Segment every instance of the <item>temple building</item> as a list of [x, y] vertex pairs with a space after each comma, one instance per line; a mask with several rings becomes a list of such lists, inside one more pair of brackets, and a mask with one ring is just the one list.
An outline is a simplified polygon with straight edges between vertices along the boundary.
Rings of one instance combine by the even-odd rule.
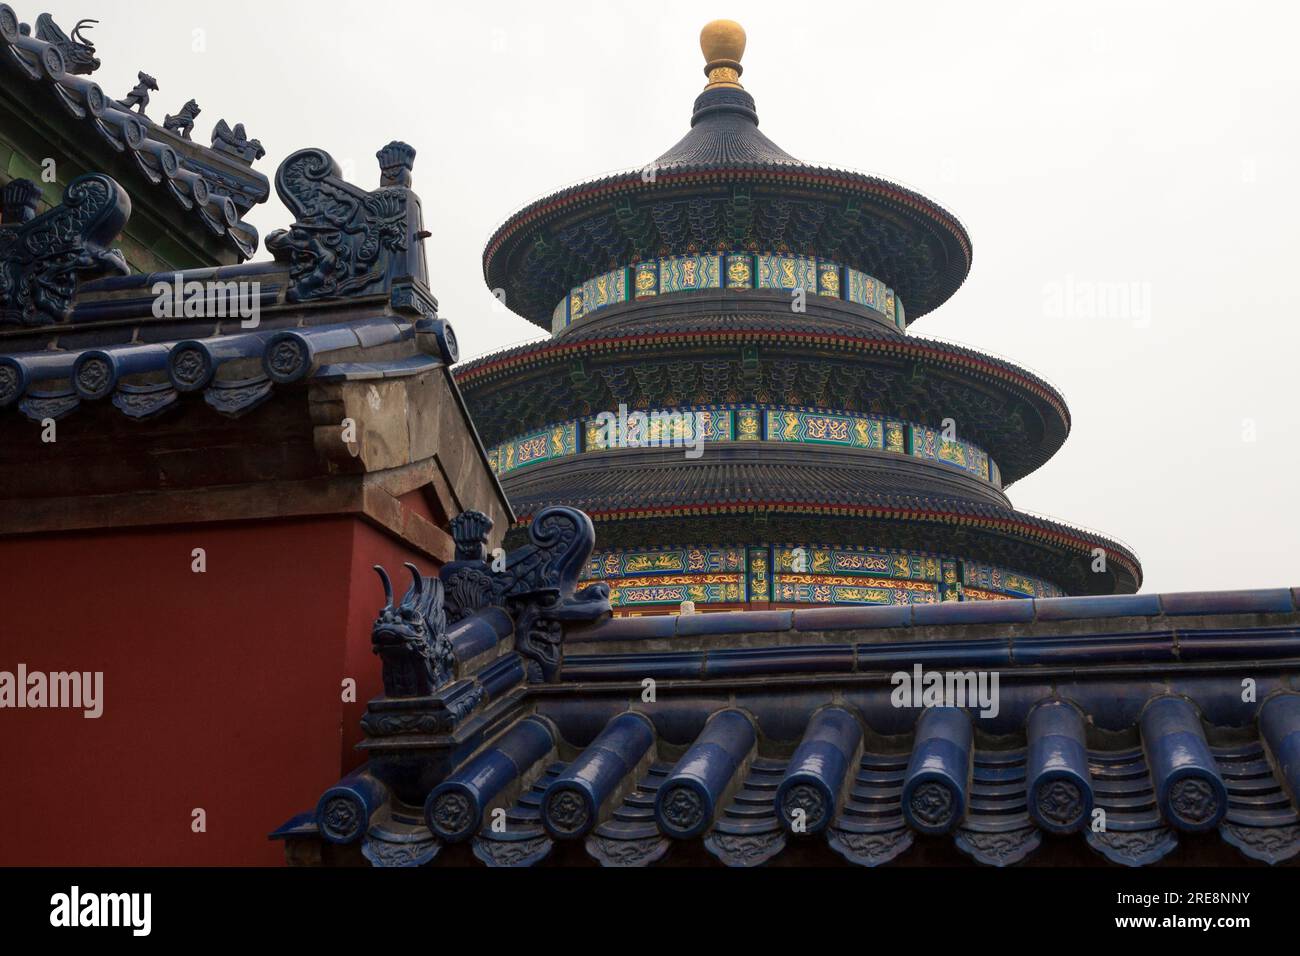
[[582, 508], [595, 520], [601, 540], [583, 579], [608, 582], [617, 613], [673, 612], [686, 600], [701, 610], [840, 604], [903, 604], [1135, 592], [1142, 582], [1139, 561], [1116, 541], [1013, 510], [1005, 489], [1047, 462], [1069, 435], [1066, 400], [1047, 382], [1003, 360], [912, 334], [912, 326], [955, 294], [971, 268], [971, 238], [953, 215], [916, 193], [879, 178], [801, 162], [761, 133], [754, 100], [740, 83], [746, 34], [732, 21], [716, 21], [701, 34], [707, 80], [683, 139], [642, 168], [567, 188], [522, 208], [493, 234], [482, 257], [486, 281], [510, 309], [553, 333], [550, 339], [463, 364], [456, 373], [497, 473], [523, 525], [550, 503]]
[[[708, 82], [683, 141], [643, 169], [560, 192], [514, 215], [487, 244], [485, 276], [512, 309], [554, 332], [551, 340], [465, 364], [428, 281], [423, 205], [414, 188], [417, 148], [396, 138], [377, 149], [374, 186], [351, 183], [324, 148], [293, 149], [269, 178], [253, 168], [263, 149], [242, 127], [217, 120], [209, 148], [192, 143], [196, 103], [157, 123], [145, 110], [161, 84], [147, 73], [118, 101], [88, 79], [100, 62], [84, 21], [68, 33], [46, 15], [27, 25], [0, 2], [0, 439], [0, 560], [7, 590], [0, 632], [0, 847], [5, 863], [446, 866], [1071, 865], [1298, 865], [1300, 851], [1300, 588], [1142, 595], [1139, 561], [1118, 543], [1013, 511], [1003, 488], [1048, 460], [1070, 428], [1064, 401], [1049, 385], [1008, 363], [912, 335], [908, 326], [952, 296], [971, 267], [970, 241], [956, 219], [922, 197], [878, 179], [802, 164], [759, 133], [753, 101], [740, 85], [744, 32], [727, 20], [702, 32]], [[262, 240], [242, 218], [273, 186], [291, 218]]]

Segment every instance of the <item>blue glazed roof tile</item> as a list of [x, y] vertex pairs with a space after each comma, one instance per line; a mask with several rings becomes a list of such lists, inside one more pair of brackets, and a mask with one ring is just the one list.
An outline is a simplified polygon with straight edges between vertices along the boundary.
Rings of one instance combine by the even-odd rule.
[[1141, 632], [1134, 634], [1119, 634], [1017, 638], [1013, 643], [1013, 656], [1016, 663], [1022, 665], [1064, 663], [1114, 663], [1171, 661], [1176, 659], [1174, 636], [1172, 632]]
[[1229, 613], [1289, 613], [1297, 609], [1290, 591], [1285, 588], [1258, 590], [1214, 591], [1165, 594], [1160, 596], [1161, 607], [1166, 615], [1172, 616]]
[[684, 637], [696, 635], [731, 634], [777, 631], [787, 631], [791, 629], [793, 612], [788, 610], [729, 612], [687, 614], [677, 618], [677, 636]]
[[912, 624], [911, 607], [905, 605], [883, 606], [807, 608], [795, 611], [793, 620], [796, 631], [838, 631], [836, 630], [906, 627]]
[[1159, 596], [1136, 594], [1132, 595], [1112, 595], [1035, 599], [1035, 619], [1039, 621], [1057, 621], [1129, 616], [1157, 616], [1160, 612]]
[[1246, 660], [1300, 657], [1300, 628], [1292, 626], [1283, 628], [1231, 629], [1178, 630], [1178, 656], [1184, 660]]
[[939, 625], [1005, 624], [1029, 622], [1033, 620], [1034, 609], [1032, 600], [1026, 599], [983, 602], [950, 602], [928, 605], [913, 605], [912, 610], [912, 626], [917, 627]]
[[569, 640], [577, 642], [602, 641], [618, 641], [664, 639], [673, 637], [676, 632], [676, 617], [671, 615], [654, 615], [656, 616], [611, 618], [597, 624], [571, 631]]
[[1010, 666], [1012, 662], [1011, 647], [1006, 639], [952, 642], [946, 641], [917, 641], [874, 643], [863, 643], [856, 645], [858, 671], [880, 671], [891, 670], [907, 672], [919, 664], [928, 667], [949, 666], [993, 668]]
[[[565, 655], [557, 680], [536, 688], [544, 719], [569, 750], [567, 764], [537, 750], [534, 767], [497, 759], [500, 735], [463, 749], [449, 778], [482, 764], [533, 781], [506, 809], [506, 833], [484, 825], [473, 837], [474, 856], [491, 866], [530, 866], [550, 857], [557, 841], [578, 839], [601, 866], [644, 866], [673, 861], [681, 845], [696, 842], [729, 867], [755, 867], [796, 848], [803, 855], [818, 847], [861, 866], [916, 861], [914, 833], [944, 833], [956, 850], [987, 866], [1009, 866], [1034, 857], [1048, 831], [1123, 867], [1150, 865], [1168, 856], [1189, 835], [1210, 829], [1248, 858], [1276, 864], [1300, 856], [1300, 817], [1292, 795], [1300, 786], [1300, 695], [1294, 664], [1300, 657], [1300, 613], [1266, 626], [1241, 622], [1241, 608], [1278, 608], [1277, 590], [1230, 595], [1176, 596], [1171, 605], [1210, 619], [1191, 631], [1177, 630], [1154, 599], [1052, 601], [1035, 621], [1026, 617], [1027, 599], [1000, 616], [953, 604], [941, 623], [928, 616], [928, 641], [898, 640], [906, 620], [893, 607], [628, 618], [575, 629], [568, 635], [585, 653]], [[968, 700], [927, 702], [912, 695], [955, 675], [973, 696]], [[956, 629], [971, 623], [1016, 625], [1014, 635], [971, 639]], [[641, 640], [681, 646], [678, 650], [600, 652], [603, 643]], [[506, 694], [498, 706], [516, 708], [514, 720], [543, 720], [523, 698]], [[315, 839], [310, 822], [299, 817], [275, 834], [288, 839]], [[410, 834], [430, 861], [437, 857], [437, 837], [415, 826]], [[976, 689], [980, 675], [999, 677], [1000, 693], [985, 700]], [[1242, 700], [1242, 674], [1258, 679], [1259, 699]], [[381, 813], [365, 839], [393, 840]], [[366, 853], [374, 865], [394, 865], [403, 855]], [[672, 683], [646, 698], [647, 678]], [[790, 828], [795, 817], [809, 825], [796, 839]], [[1093, 829], [1094, 809], [1104, 813], [1104, 829]], [[367, 747], [402, 744], [372, 737]]]

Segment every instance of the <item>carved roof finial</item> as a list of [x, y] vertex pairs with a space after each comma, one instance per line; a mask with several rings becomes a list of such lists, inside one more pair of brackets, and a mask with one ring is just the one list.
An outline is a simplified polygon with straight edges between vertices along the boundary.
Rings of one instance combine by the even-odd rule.
[[195, 118], [201, 113], [201, 109], [194, 99], [190, 99], [177, 114], [166, 114], [164, 121], [164, 128], [176, 133], [186, 140], [191, 139], [191, 135], [194, 125]]
[[494, 523], [490, 517], [478, 511], [468, 510], [452, 518], [450, 522], [453, 539], [456, 544], [456, 561], [482, 561], [486, 559], [486, 545]]
[[392, 141], [376, 153], [381, 170], [381, 187], [394, 186], [410, 187], [412, 182], [412, 171], [416, 150], [406, 143], [399, 141]]
[[39, 201], [42, 195], [40, 187], [29, 179], [16, 179], [5, 185], [3, 192], [3, 202], [0, 208], [0, 221], [5, 225], [19, 225], [35, 218]]
[[0, 325], [42, 326], [68, 321], [79, 282], [110, 275], [127, 275], [130, 271], [120, 250], [109, 248], [130, 216], [130, 200], [120, 185], [106, 175], [91, 172], [73, 179], [64, 189], [61, 203], [40, 215], [35, 215], [40, 188], [30, 180], [15, 180], [3, 187], [3, 227], [0, 243]]
[[705, 89], [724, 88], [743, 89], [738, 80], [744, 68], [740, 64], [746, 45], [746, 35], [742, 26], [733, 20], [719, 19], [710, 22], [703, 27], [700, 36], [700, 45], [706, 61], [704, 70], [709, 81]]
[[211, 138], [212, 149], [235, 156], [248, 165], [265, 155], [265, 150], [259, 140], [248, 137], [244, 125], [238, 122], [232, 129], [224, 119], [220, 119], [214, 128]]
[[158, 91], [157, 81], [150, 75], [142, 71], [138, 71], [138, 81], [135, 87], [123, 98], [116, 101], [117, 106], [128, 112], [137, 107], [140, 115], [146, 115], [146, 110], [149, 103], [149, 93]]

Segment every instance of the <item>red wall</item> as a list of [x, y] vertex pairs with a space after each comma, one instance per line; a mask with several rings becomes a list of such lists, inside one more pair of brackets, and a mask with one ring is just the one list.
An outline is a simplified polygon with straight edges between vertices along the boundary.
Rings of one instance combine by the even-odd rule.
[[[383, 597], [371, 564], [386, 563], [396, 582], [409, 579], [400, 562], [411, 559], [428, 575], [435, 567], [355, 518], [341, 517], [0, 539], [0, 563], [7, 593], [0, 616], [0, 670], [103, 671], [103, 716], [92, 720], [72, 710], [0, 709], [0, 865], [281, 864], [282, 846], [265, 835], [297, 812], [311, 808], [321, 792], [360, 762], [358, 724], [367, 700], [381, 690], [379, 662], [370, 651], [369, 630]], [[342, 680], [357, 680], [357, 703], [342, 702]], [[207, 833], [192, 832], [193, 809], [206, 809]], [[191, 551], [205, 548], [207, 572], [193, 573]]]

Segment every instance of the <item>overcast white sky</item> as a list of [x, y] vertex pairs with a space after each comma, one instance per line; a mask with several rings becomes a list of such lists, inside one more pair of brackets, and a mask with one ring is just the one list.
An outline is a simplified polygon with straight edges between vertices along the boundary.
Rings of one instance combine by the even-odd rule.
[[[1074, 430], [1058, 456], [1009, 491], [1017, 507], [1102, 531], [1133, 546], [1145, 565], [1145, 591], [1300, 585], [1300, 365], [1296, 217], [1300, 209], [1300, 68], [1294, 51], [1300, 12], [1285, 2], [908, 2], [904, 3], [646, 2], [198, 2], [194, 0], [8, 0], [26, 22], [48, 9], [66, 30], [81, 16], [101, 19], [92, 34], [104, 65], [94, 77], [112, 97], [124, 95], [142, 68], [159, 80], [149, 114], [158, 121], [193, 96], [203, 109], [194, 137], [204, 141], [218, 118], [244, 123], [269, 152], [256, 166], [269, 176], [287, 154], [306, 145], [326, 148], [366, 186], [377, 185], [376, 149], [395, 137], [416, 146], [415, 186], [424, 204], [433, 287], [469, 358], [543, 334], [520, 317], [496, 311], [482, 279], [480, 252], [493, 229], [523, 203], [572, 182], [648, 163], [687, 131], [692, 102], [704, 84], [698, 29], [714, 16], [738, 19], [749, 33], [743, 82], [756, 99], [764, 132], [800, 159], [867, 171], [918, 189], [960, 217], [974, 240], [974, 267], [963, 289], [911, 331], [992, 351], [1037, 372], [1061, 389], [1072, 409]], [[1121, 286], [1135, 292], [1129, 318], [1089, 313], [1087, 295]], [[264, 235], [289, 219], [275, 198], [249, 217]]]

